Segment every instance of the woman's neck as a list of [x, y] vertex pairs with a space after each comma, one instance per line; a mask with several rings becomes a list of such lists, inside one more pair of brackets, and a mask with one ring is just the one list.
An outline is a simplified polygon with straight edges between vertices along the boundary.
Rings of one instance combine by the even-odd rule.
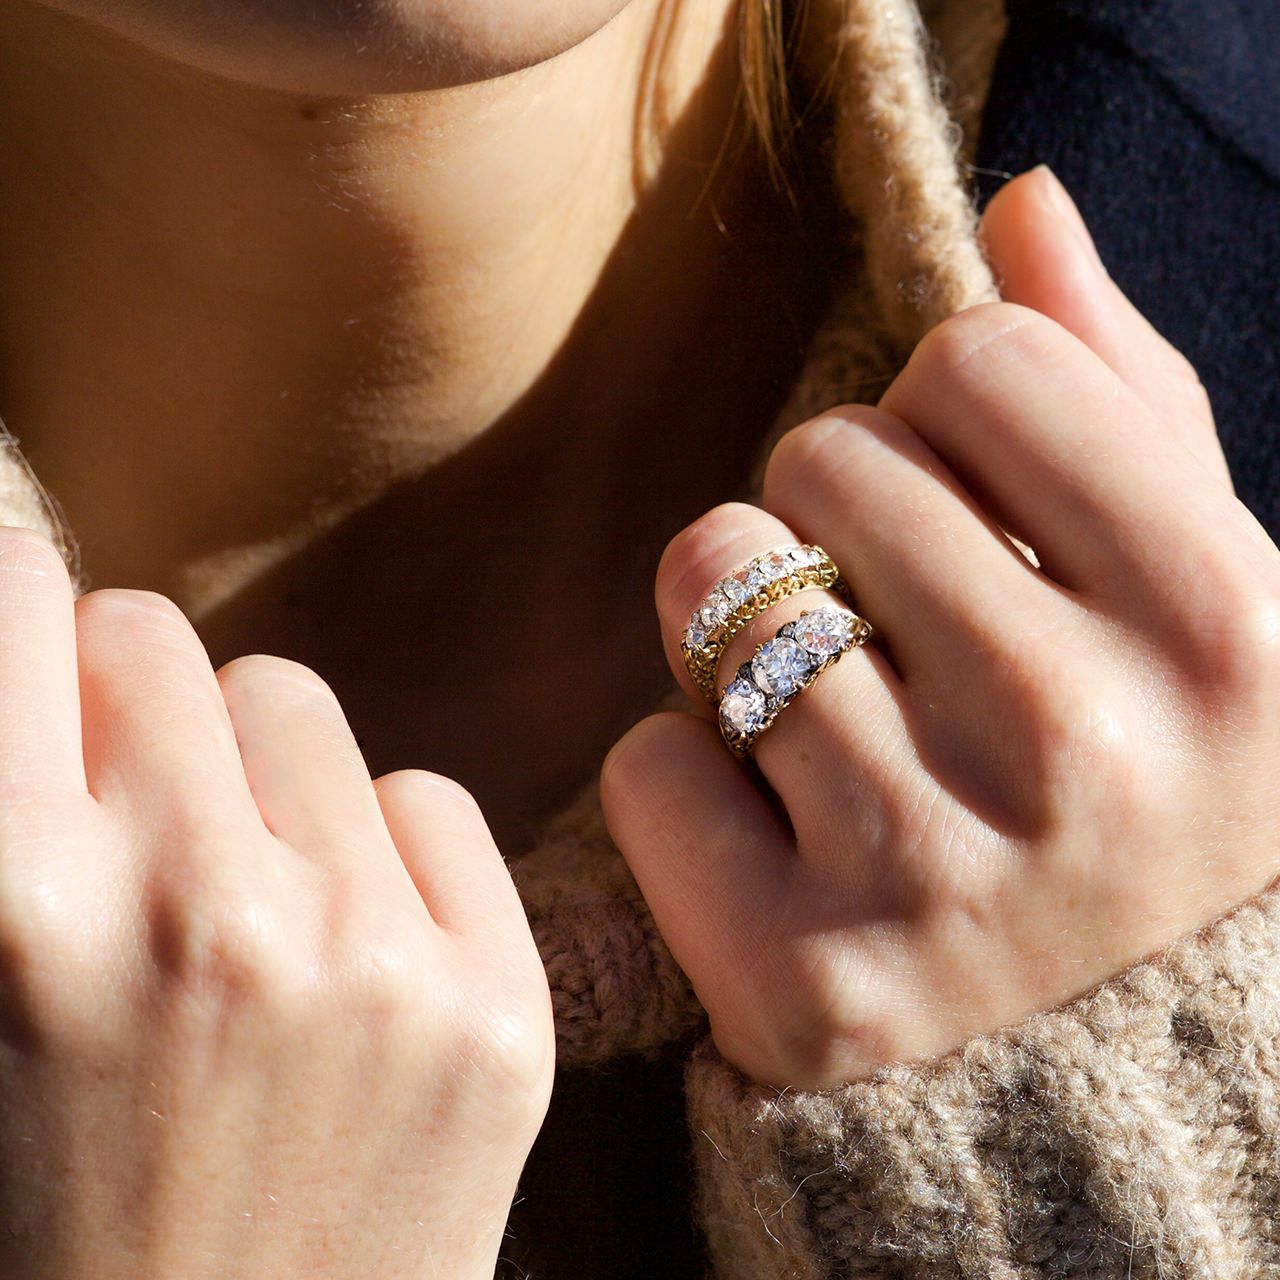
[[[0, 307], [0, 403], [80, 536], [94, 581], [143, 583], [176, 594], [197, 615], [271, 561], [397, 483], [452, 455], [517, 406], [566, 341], [626, 228], [632, 254], [675, 254], [704, 237], [706, 223], [672, 201], [637, 218], [637, 108], [664, 4], [636, 0], [609, 26], [559, 58], [497, 81], [411, 96], [354, 102], [303, 101], [201, 76], [21, 0], [0, 8]], [[677, 157], [704, 181], [732, 109], [731, 42], [723, 39], [733, 0], [693, 6], [672, 37], [664, 70], [664, 107], [673, 118], [692, 102], [703, 121], [698, 153]], [[616, 296], [617, 368], [668, 318]]]

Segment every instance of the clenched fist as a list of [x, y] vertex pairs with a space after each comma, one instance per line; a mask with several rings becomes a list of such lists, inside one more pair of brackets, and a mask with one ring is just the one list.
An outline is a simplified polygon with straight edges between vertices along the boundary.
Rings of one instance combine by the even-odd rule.
[[516, 1179], [543, 1115], [551, 1079], [552, 1033], [546, 981], [508, 876], [475, 805], [456, 785], [423, 773], [399, 773], [372, 783], [336, 699], [313, 673], [287, 662], [254, 656], [214, 673], [187, 620], [161, 597], [114, 590], [76, 601], [57, 553], [34, 534], [0, 532], [0, 1150], [0, 1274], [16, 1278], [327, 1277], [490, 1276]]

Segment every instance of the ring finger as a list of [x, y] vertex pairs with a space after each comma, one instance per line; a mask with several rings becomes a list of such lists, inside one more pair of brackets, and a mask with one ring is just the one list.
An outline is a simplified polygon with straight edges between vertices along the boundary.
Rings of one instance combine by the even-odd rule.
[[359, 871], [373, 848], [384, 850], [383, 865], [399, 864], [366, 764], [337, 699], [320, 677], [301, 664], [278, 658], [256, 655], [231, 661], [218, 672], [218, 681], [234, 728], [247, 782], [265, 826], [275, 837], [303, 855], [335, 867], [345, 863]]

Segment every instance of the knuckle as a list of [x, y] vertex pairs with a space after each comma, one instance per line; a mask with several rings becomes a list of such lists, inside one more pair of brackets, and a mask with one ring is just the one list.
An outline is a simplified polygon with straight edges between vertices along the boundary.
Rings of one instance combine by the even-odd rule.
[[815, 481], [825, 478], [834, 466], [848, 454], [853, 434], [846, 429], [857, 421], [862, 410], [855, 406], [837, 408], [790, 430], [780, 439], [771, 454], [766, 470], [764, 487], [766, 502], [797, 489], [803, 491]]
[[1009, 761], [1011, 777], [1025, 779], [1024, 809], [1036, 809], [1025, 798], [1041, 796], [1049, 807], [1039, 806], [1044, 816], [1073, 789], [1073, 784], [1084, 779], [1111, 779], [1123, 773], [1126, 761], [1138, 754], [1128, 714], [1130, 695], [1074, 650], [1035, 645], [1034, 652], [1012, 653], [1005, 667], [1003, 696], [1014, 713], [1016, 729], [1012, 739], [1016, 755]]
[[760, 510], [747, 504], [733, 502], [715, 507], [678, 533], [667, 546], [659, 564], [656, 581], [657, 604], [661, 613], [683, 618], [705, 595], [726, 572], [726, 560], [737, 560], [732, 549], [744, 541], [744, 533], [763, 525], [767, 527], [770, 520]]
[[788, 432], [776, 445], [765, 474], [764, 503], [783, 517], [799, 521], [817, 509], [839, 515], [872, 499], [883, 502], [885, 484], [897, 473], [885, 465], [889, 455], [926, 467], [932, 464], [918, 436], [901, 418], [876, 407], [854, 405], [838, 407]]
[[77, 603], [77, 621], [80, 628], [122, 636], [126, 642], [140, 649], [188, 650], [199, 645], [194, 630], [178, 606], [159, 593], [131, 589], [113, 588], [91, 592]]
[[187, 1005], [218, 1019], [226, 1009], [246, 1005], [265, 1006], [288, 1016], [305, 1006], [314, 979], [309, 970], [310, 949], [289, 922], [299, 913], [280, 909], [270, 894], [256, 892], [213, 869], [206, 860], [191, 859], [180, 870], [172, 868], [154, 894], [148, 918], [152, 961], [167, 990], [180, 996]]
[[459, 1081], [492, 1089], [495, 1098], [524, 1097], [548, 1087], [555, 1052], [549, 997], [540, 967], [535, 981], [521, 966], [480, 962], [450, 971], [450, 976], [440, 982], [438, 961], [420, 921], [409, 912], [352, 915], [346, 940], [332, 951], [332, 985], [341, 992], [340, 1006], [375, 1040], [410, 1054], [426, 1045], [448, 1048], [445, 1057]]
[[908, 364], [905, 376], [927, 389], [948, 383], [963, 374], [982, 380], [993, 362], [1003, 362], [1011, 351], [1029, 353], [1039, 360], [1048, 346], [1057, 345], [1059, 330], [1054, 323], [1035, 311], [1011, 303], [987, 303], [970, 308], [944, 320], [927, 333], [916, 348]]
[[1273, 572], [1260, 569], [1247, 547], [1214, 545], [1187, 568], [1164, 620], [1166, 643], [1172, 645], [1172, 657], [1193, 690], [1212, 701], [1246, 702], [1259, 695], [1271, 701], [1280, 682], [1280, 587]]
[[292, 702], [305, 705], [337, 702], [331, 687], [309, 667], [289, 659], [261, 654], [253, 654], [234, 659], [219, 670], [218, 679], [225, 691], [252, 695], [268, 690], [275, 700], [286, 699]]
[[1210, 397], [1195, 366], [1180, 350], [1165, 341], [1164, 348], [1166, 353], [1167, 365], [1164, 375], [1164, 380], [1175, 387], [1180, 398], [1202, 421], [1211, 424], [1213, 419]]
[[554, 1037], [548, 995], [529, 990], [529, 983], [516, 980], [507, 982], [473, 1001], [462, 1046], [462, 1059], [468, 1066], [468, 1073], [490, 1081], [520, 1097], [548, 1090], [554, 1063]]
[[35, 597], [51, 594], [64, 594], [70, 591], [70, 579], [64, 558], [44, 535], [25, 528], [0, 527], [0, 588], [6, 592]]
[[419, 812], [438, 809], [442, 803], [470, 813], [481, 814], [480, 804], [465, 787], [452, 778], [426, 770], [406, 768], [381, 776], [374, 784], [381, 799]]

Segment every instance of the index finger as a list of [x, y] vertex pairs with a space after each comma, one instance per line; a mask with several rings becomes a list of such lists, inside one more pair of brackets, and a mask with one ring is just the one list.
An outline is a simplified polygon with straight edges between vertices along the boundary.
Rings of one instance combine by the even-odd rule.
[[88, 794], [83, 760], [74, 617], [74, 593], [63, 558], [46, 538], [27, 529], [0, 529], [0, 805], [7, 820], [17, 809]]

